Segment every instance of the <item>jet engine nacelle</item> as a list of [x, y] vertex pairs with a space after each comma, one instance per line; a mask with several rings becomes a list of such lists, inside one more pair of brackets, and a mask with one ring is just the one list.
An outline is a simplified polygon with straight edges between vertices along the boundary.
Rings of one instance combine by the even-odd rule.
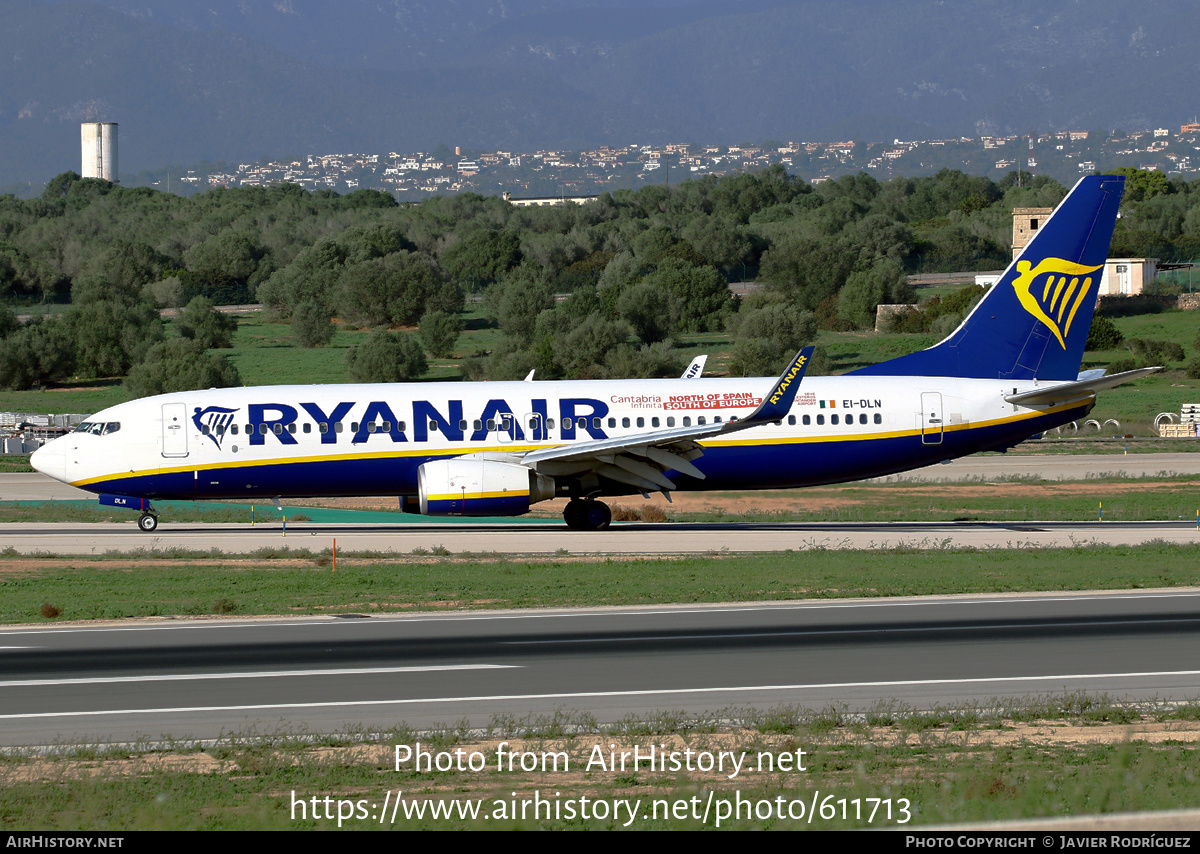
[[495, 460], [468, 457], [428, 462], [420, 466], [418, 472], [420, 511], [423, 515], [444, 516], [511, 516], [527, 513], [531, 504], [555, 497], [554, 478], [539, 475], [529, 467]]

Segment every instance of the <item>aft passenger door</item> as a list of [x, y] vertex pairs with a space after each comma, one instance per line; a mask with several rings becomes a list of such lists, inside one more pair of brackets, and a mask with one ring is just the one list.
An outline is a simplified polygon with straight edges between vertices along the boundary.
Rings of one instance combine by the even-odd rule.
[[921, 417], [922, 442], [929, 445], [942, 443], [943, 427], [943, 413], [942, 394], [934, 392], [921, 393], [921, 404], [922, 408]]
[[181, 403], [162, 404], [162, 456], [166, 458], [181, 458], [189, 456], [186, 422], [186, 405]]

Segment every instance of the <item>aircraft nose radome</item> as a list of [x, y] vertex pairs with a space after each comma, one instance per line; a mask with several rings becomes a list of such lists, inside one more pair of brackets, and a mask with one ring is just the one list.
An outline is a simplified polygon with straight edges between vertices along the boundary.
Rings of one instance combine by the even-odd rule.
[[65, 465], [66, 461], [65, 450], [58, 441], [51, 441], [41, 447], [31, 455], [30, 462], [34, 469], [54, 479], [65, 482], [66, 478], [65, 471]]

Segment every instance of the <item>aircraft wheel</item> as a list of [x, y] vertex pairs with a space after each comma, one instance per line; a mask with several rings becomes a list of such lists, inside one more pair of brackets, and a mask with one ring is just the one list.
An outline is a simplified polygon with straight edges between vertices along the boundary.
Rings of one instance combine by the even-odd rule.
[[585, 528], [585, 524], [584, 515], [587, 508], [584, 501], [577, 499], [571, 499], [564, 509], [563, 514], [564, 519], [569, 529], [576, 530], [580, 530]]
[[156, 516], [149, 514], [143, 514], [138, 521], [138, 525], [141, 530], [145, 532], [151, 532], [155, 531], [158, 525], [158, 520]]
[[583, 523], [583, 529], [595, 531], [607, 529], [610, 525], [612, 518], [612, 514], [608, 505], [598, 501], [587, 501], [582, 515]]

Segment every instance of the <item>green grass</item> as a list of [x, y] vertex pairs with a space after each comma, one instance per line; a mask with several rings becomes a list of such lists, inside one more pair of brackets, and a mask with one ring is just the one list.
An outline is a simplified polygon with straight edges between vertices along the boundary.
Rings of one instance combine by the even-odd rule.
[[263, 312], [237, 316], [239, 323], [234, 347], [226, 353], [238, 369], [245, 384], [250, 386], [316, 383], [335, 383], [346, 382], [346, 355], [348, 350], [363, 337], [365, 333], [340, 327], [329, 346], [314, 348], [305, 348], [294, 345], [290, 324], [269, 322]]
[[30, 464], [28, 455], [19, 455], [17, 456], [0, 456], [0, 472], [7, 473], [27, 473], [35, 471]]
[[[1153, 810], [1197, 803], [1200, 785], [1191, 743], [1126, 741], [1087, 743], [1096, 723], [1150, 724], [1171, 718], [1174, 710], [1162, 703], [1139, 708], [1075, 694], [1056, 698], [920, 711], [885, 704], [863, 716], [786, 706], [765, 710], [729, 708], [698, 716], [666, 711], [601, 726], [586, 713], [494, 718], [479, 735], [451, 723], [420, 734], [401, 724], [384, 734], [314, 739], [303, 734], [229, 736], [204, 748], [93, 750], [78, 748], [43, 757], [12, 757], [0, 762], [0, 783], [5, 793], [0, 822], [4, 830], [279, 829], [619, 829], [841, 829], [855, 827], [916, 827], [927, 824]], [[738, 776], [598, 766], [595, 746], [605, 750], [730, 751], [744, 758]], [[381, 807], [401, 794], [407, 804], [472, 799], [485, 808], [488, 819], [399, 818], [380, 822]], [[484, 757], [482, 770], [432, 770], [394, 761], [395, 746], [419, 743], [429, 753]], [[496, 742], [502, 739], [519, 754], [558, 753], [561, 770], [509, 770], [495, 767]], [[636, 802], [638, 819], [580, 816], [582, 799]], [[739, 797], [756, 804], [804, 803], [804, 818], [770, 813], [732, 815], [728, 805]], [[1031, 730], [1006, 738], [1020, 720], [1037, 721], [1057, 736], [1034, 738]], [[536, 794], [561, 808], [520, 815], [519, 808]], [[654, 816], [655, 804], [684, 804], [682, 817]], [[784, 755], [804, 766], [780, 772], [774, 765]], [[711, 803], [707, 824], [690, 805]], [[870, 799], [890, 800], [874, 816]], [[810, 819], [806, 814], [814, 801], [826, 807]], [[576, 816], [566, 814], [568, 799], [575, 805]]]
[[[527, 559], [462, 555], [447, 559], [412, 556], [355, 559], [343, 553], [336, 573], [331, 571], [328, 551], [269, 550], [247, 560], [215, 553], [202, 560], [169, 552], [144, 552], [120, 561], [68, 557], [69, 566], [46, 566], [5, 553], [15, 567], [0, 578], [0, 623], [45, 623], [41, 608], [46, 602], [58, 609], [58, 620], [110, 619], [231, 612], [241, 615], [544, 607], [894, 596], [1056, 590], [1157, 588], [1200, 585], [1200, 545], [1149, 544], [1136, 547], [1017, 548], [988, 550], [902, 547], [864, 551], [827, 551], [816, 540], [796, 552], [757, 555], [693, 556], [671, 559], [573, 560], [569, 558]], [[173, 557], [179, 565], [157, 565]]]

